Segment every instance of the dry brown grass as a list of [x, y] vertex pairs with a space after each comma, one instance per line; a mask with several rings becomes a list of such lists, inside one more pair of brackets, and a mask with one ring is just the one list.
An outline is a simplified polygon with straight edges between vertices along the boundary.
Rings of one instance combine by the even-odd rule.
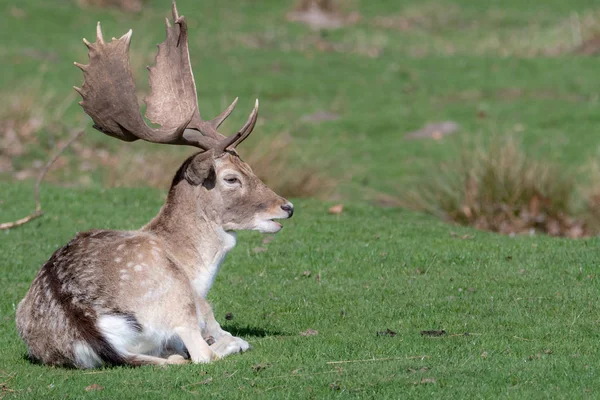
[[[325, 166], [319, 169], [318, 164], [305, 162], [296, 157], [292, 138], [287, 134], [280, 134], [273, 138], [266, 138], [258, 140], [247, 140], [239, 150], [243, 159], [251, 166], [256, 175], [262, 179], [268, 186], [282, 196], [294, 198], [308, 197], [327, 198], [331, 195], [338, 182], [324, 174]], [[168, 148], [158, 149], [151, 144], [145, 144], [137, 147], [134, 154], [129, 150], [124, 149], [115, 155], [111, 155], [106, 152], [91, 155], [90, 150], [84, 151], [88, 159], [100, 158], [102, 162], [118, 166], [107, 171], [104, 175], [104, 186], [148, 186], [162, 188], [168, 187], [177, 169], [186, 157], [186, 153], [180, 149]]]
[[[63, 99], [53, 94], [42, 94], [39, 85], [22, 86], [21, 91], [0, 94], [5, 101], [4, 106], [0, 111], [0, 175], [9, 175], [18, 180], [22, 180], [36, 176], [46, 161], [45, 157], [47, 152], [61, 145], [71, 132], [63, 123], [66, 110], [76, 101], [75, 92]], [[60, 160], [55, 165], [56, 169], [64, 166], [65, 160]]]
[[532, 20], [529, 24], [501, 36], [492, 31], [488, 34], [483, 36], [475, 45], [473, 51], [480, 53], [498, 53], [504, 56], [531, 57], [544, 56], [558, 56], [566, 53], [595, 54], [598, 50], [597, 39], [600, 32], [600, 9], [592, 9], [581, 12], [574, 12], [553, 24], [548, 25], [542, 24], [538, 21]]
[[[104, 138], [90, 127], [86, 131], [86, 135], [71, 146], [72, 151], [65, 154], [57, 160], [46, 180], [61, 184], [92, 185], [98, 178], [104, 187], [129, 186], [149, 186], [163, 189], [168, 188], [174, 174], [183, 161], [194, 150], [165, 146], [158, 146], [140, 141], [133, 144], [121, 143], [112, 139]], [[44, 95], [39, 85], [32, 85], [17, 93], [2, 93], [6, 106], [0, 110], [0, 178], [18, 180], [31, 179], [37, 176], [53, 150], [63, 145], [74, 131], [72, 127], [74, 122], [65, 118], [66, 110], [79, 100], [75, 92], [63, 99], [51, 94]], [[280, 134], [273, 137], [256, 140], [251, 139], [244, 143], [240, 150], [257, 175], [279, 194], [290, 197], [312, 197], [327, 198], [338, 182], [324, 174], [326, 167], [302, 159], [289, 134]], [[90, 122], [82, 112], [81, 117], [84, 125]], [[135, 63], [141, 63], [145, 60], [140, 57]]]
[[584, 213], [587, 224], [593, 232], [600, 232], [600, 162], [593, 160], [588, 164], [584, 170], [585, 175], [588, 177], [586, 185], [580, 190], [583, 196], [584, 202]]
[[428, 31], [434, 31], [449, 27], [456, 27], [462, 23], [462, 12], [458, 5], [453, 4], [434, 2], [423, 2], [417, 4], [404, 7], [401, 14], [393, 14], [375, 17], [371, 20], [371, 24], [376, 27], [401, 31], [421, 30]]
[[244, 142], [245, 147], [240, 150], [244, 159], [252, 168], [256, 175], [260, 177], [266, 184], [282, 196], [291, 198], [312, 197], [324, 199], [329, 197], [339, 182], [325, 173], [329, 166], [318, 162], [303, 161], [293, 155], [298, 152], [298, 147], [294, 147], [292, 137], [288, 134], [282, 133], [273, 138], [264, 138], [250, 143], [250, 147]]
[[575, 180], [559, 167], [551, 163], [535, 160], [524, 153], [519, 142], [512, 138], [494, 141], [486, 146], [468, 146], [459, 161], [441, 166], [435, 173], [431, 180], [405, 195], [401, 202], [407, 207], [432, 214], [444, 219], [486, 230], [507, 234], [544, 233], [554, 236], [581, 237], [593, 233], [591, 224], [581, 217], [575, 217], [574, 206]]

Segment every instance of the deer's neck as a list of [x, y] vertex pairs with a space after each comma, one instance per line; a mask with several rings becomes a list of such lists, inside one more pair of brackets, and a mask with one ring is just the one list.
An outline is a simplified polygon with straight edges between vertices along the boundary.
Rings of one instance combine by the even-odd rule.
[[[205, 297], [213, 283], [220, 266], [227, 254], [236, 245], [236, 235], [232, 232], [227, 232], [220, 226], [217, 213], [212, 204], [211, 199], [199, 197], [188, 187], [179, 188], [175, 187], [171, 189], [166, 202], [157, 216], [147, 225], [143, 229], [151, 232], [160, 237], [167, 246], [167, 250], [173, 259], [187, 274], [198, 296]], [[204, 202], [207, 207], [197, 207]]]

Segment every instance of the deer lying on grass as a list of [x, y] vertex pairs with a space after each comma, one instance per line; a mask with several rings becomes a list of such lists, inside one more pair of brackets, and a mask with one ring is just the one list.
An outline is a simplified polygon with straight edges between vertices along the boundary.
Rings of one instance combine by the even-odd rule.
[[278, 232], [282, 226], [274, 220], [288, 218], [293, 215], [293, 205], [265, 186], [239, 157], [235, 149], [252, 131], [257, 120], [258, 100], [247, 121], [237, 134], [226, 138], [216, 130], [232, 111], [237, 100], [212, 121], [202, 120], [197, 105], [196, 90], [189, 60], [186, 23], [173, 2], [173, 27], [167, 18], [167, 39], [160, 45], [155, 66], [149, 69], [151, 93], [147, 100], [146, 116], [161, 128], [147, 127], [140, 113], [128, 59], [131, 30], [119, 39], [105, 42], [98, 23], [96, 43], [84, 41], [89, 49], [90, 64], [86, 65], [75, 64], [84, 72], [84, 86], [76, 89], [83, 98], [81, 105], [101, 132], [125, 141], [143, 140], [156, 143], [194, 146], [203, 150], [186, 160], [175, 175], [165, 204], [154, 219], [137, 231], [94, 230], [78, 234], [65, 246], [56, 251], [40, 270], [17, 310], [16, 322], [20, 334], [27, 345], [30, 358], [41, 363], [82, 368], [127, 364], [131, 365], [184, 363], [188, 355], [192, 362], [203, 363], [249, 349], [249, 343], [221, 329], [206, 298], [224, 257], [236, 244], [236, 230], [255, 230], [271, 233]]

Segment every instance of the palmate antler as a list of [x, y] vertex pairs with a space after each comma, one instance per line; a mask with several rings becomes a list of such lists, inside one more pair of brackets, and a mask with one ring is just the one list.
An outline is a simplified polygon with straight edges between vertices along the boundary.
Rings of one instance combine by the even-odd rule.
[[166, 39], [159, 47], [154, 66], [149, 68], [150, 95], [145, 99], [147, 105], [146, 116], [152, 122], [160, 125], [160, 129], [149, 127], [142, 117], [137, 99], [136, 92], [129, 61], [129, 49], [132, 33], [132, 29], [120, 38], [106, 43], [103, 38], [100, 23], [98, 23], [96, 42], [92, 43], [82, 39], [88, 48], [89, 64], [85, 65], [75, 63], [84, 73], [84, 83], [82, 88], [74, 87], [84, 99], [80, 102], [85, 112], [94, 120], [94, 128], [106, 134], [125, 141], [143, 140], [156, 143], [194, 146], [205, 150], [214, 149], [217, 155], [229, 148], [234, 148], [250, 134], [255, 126], [258, 114], [258, 99], [246, 123], [235, 135], [227, 137], [219, 133], [217, 129], [233, 110], [237, 102], [237, 97], [231, 105], [215, 118], [209, 121], [202, 120], [198, 107], [196, 88], [189, 57], [187, 27], [184, 17], [179, 15], [174, 0], [172, 8], [174, 26], [166, 18]]

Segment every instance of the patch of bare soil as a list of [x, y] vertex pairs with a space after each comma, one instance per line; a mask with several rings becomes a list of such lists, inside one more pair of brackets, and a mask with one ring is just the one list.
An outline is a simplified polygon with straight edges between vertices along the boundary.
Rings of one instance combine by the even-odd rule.
[[302, 23], [308, 25], [312, 30], [335, 29], [345, 26], [354, 24], [360, 21], [361, 17], [359, 13], [355, 11], [345, 14], [341, 11], [339, 6], [332, 0], [300, 0], [292, 11], [286, 15], [287, 21]]
[[77, 0], [78, 5], [83, 8], [90, 7], [90, 6], [94, 7], [105, 8], [109, 7], [112, 8], [118, 8], [123, 11], [127, 12], [138, 13], [142, 11], [144, 0]]
[[404, 138], [411, 139], [415, 139], [428, 138], [436, 140], [440, 140], [445, 136], [455, 133], [459, 129], [459, 125], [452, 121], [445, 121], [443, 122], [435, 123], [431, 123], [426, 125], [419, 130], [406, 134]]

